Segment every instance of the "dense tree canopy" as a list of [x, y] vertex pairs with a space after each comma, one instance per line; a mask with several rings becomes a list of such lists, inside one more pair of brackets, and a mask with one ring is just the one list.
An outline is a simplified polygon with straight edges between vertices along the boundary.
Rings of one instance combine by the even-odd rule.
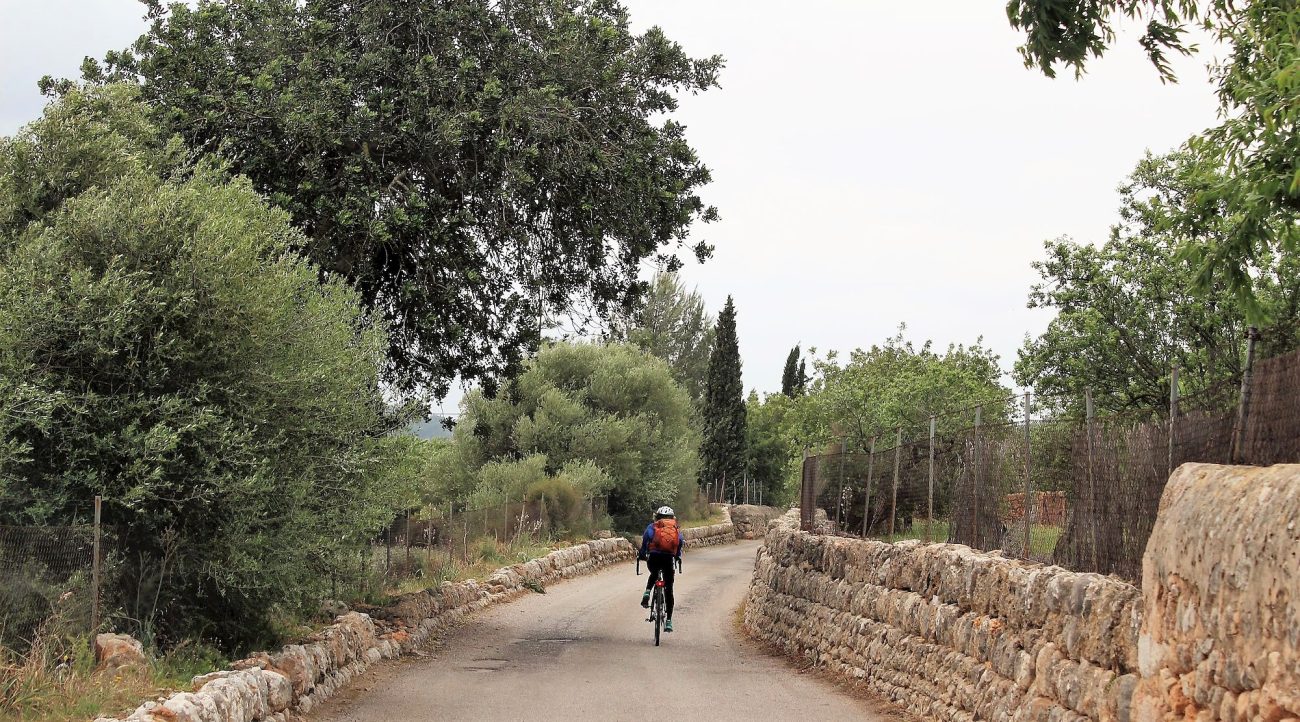
[[721, 488], [733, 489], [742, 481], [747, 461], [746, 450], [746, 410], [736, 327], [736, 311], [733, 300], [729, 296], [718, 318], [714, 343], [709, 363], [704, 405], [701, 414], [703, 433], [700, 476], [701, 484], [725, 485]]
[[673, 380], [666, 363], [632, 346], [558, 343], [545, 346], [493, 400], [475, 392], [466, 398], [454, 435], [453, 455], [440, 473], [440, 492], [470, 505], [489, 505], [520, 498], [530, 485], [558, 476], [585, 496], [609, 494], [611, 514], [624, 526], [644, 520], [658, 504], [678, 505], [685, 516], [693, 513], [700, 438], [691, 421], [692, 408], [687, 394]]
[[[1165, 208], [1182, 204], [1198, 191], [1205, 175], [1186, 172], [1195, 162], [1186, 152], [1144, 159], [1121, 189], [1120, 223], [1113, 227], [1109, 241], [1100, 246], [1061, 240], [1046, 243], [1047, 258], [1034, 264], [1043, 280], [1031, 290], [1029, 306], [1055, 309], [1057, 314], [1043, 334], [1025, 344], [1016, 365], [1017, 381], [1049, 395], [1065, 397], [1066, 405], [1082, 405], [1086, 388], [1091, 388], [1100, 409], [1157, 408], [1168, 400], [1171, 365], [1179, 365], [1184, 395], [1240, 373], [1244, 360], [1247, 310], [1222, 280], [1193, 293], [1194, 269], [1176, 258], [1180, 238], [1163, 224]], [[1262, 272], [1255, 280], [1257, 301], [1273, 322], [1263, 331], [1263, 354], [1270, 355], [1296, 348], [1300, 315], [1300, 263], [1294, 255], [1269, 255], [1257, 259]], [[1202, 239], [1218, 243], [1229, 221], [1221, 218], [1215, 225], [1205, 224]]]
[[[909, 434], [927, 425], [929, 416], [984, 403], [992, 404], [986, 420], [992, 420], [1009, 392], [1001, 385], [997, 355], [977, 343], [970, 346], [952, 345], [944, 353], [934, 351], [928, 341], [917, 347], [900, 333], [879, 346], [851, 351], [847, 363], [840, 363], [835, 353], [813, 363], [817, 375], [797, 409], [797, 418], [789, 425], [798, 443], [815, 447], [841, 437], [852, 447], [865, 448], [871, 436], [902, 426]], [[966, 423], [961, 417], [941, 417], [940, 429], [959, 428]]]
[[702, 297], [694, 290], [688, 291], [674, 273], [660, 272], [654, 277], [647, 295], [630, 316], [612, 324], [609, 335], [612, 340], [630, 343], [667, 362], [675, 378], [683, 387], [697, 406], [702, 403], [710, 353], [713, 345], [715, 319], [707, 312]]
[[1222, 123], [1187, 141], [1186, 172], [1197, 190], [1163, 209], [1163, 225], [1178, 232], [1181, 258], [1194, 264], [1196, 288], [1208, 293], [1220, 279], [1236, 296], [1252, 323], [1269, 319], [1256, 282], [1272, 257], [1300, 252], [1300, 163], [1300, 87], [1295, 73], [1300, 57], [1295, 28], [1300, 24], [1300, 7], [1290, 0], [1204, 0], [1140, 0], [1134, 3], [1118, 0], [1011, 0], [1007, 9], [1012, 25], [1027, 32], [1022, 51], [1027, 63], [1051, 75], [1057, 62], [1082, 72], [1090, 58], [1100, 57], [1115, 39], [1114, 23], [1121, 18], [1142, 18], [1149, 24], [1141, 41], [1164, 79], [1172, 79], [1167, 53], [1193, 50], [1185, 38], [1188, 27], [1200, 22], [1230, 51], [1211, 73], [1217, 83]]
[[690, 225], [717, 215], [696, 193], [710, 175], [669, 115], [676, 107], [675, 92], [699, 92], [715, 85], [721, 59], [692, 60], [657, 28], [635, 35], [618, 0], [491, 0], [343, 2], [339, 0], [203, 0], [195, 6], [144, 0], [154, 24], [131, 48], [85, 67], [86, 79], [129, 79], [139, 82], [160, 123], [200, 152], [216, 153], [289, 214], [305, 235], [294, 242], [326, 277], [347, 279], [388, 326], [389, 380], [405, 389], [426, 385], [441, 393], [453, 377], [480, 379], [488, 390], [536, 344], [543, 315], [581, 301], [602, 314], [630, 305], [644, 288], [635, 277], [641, 261], [656, 255], [671, 269], [681, 263], [675, 254], [686, 247], [700, 260], [711, 252], [703, 243], [685, 244]]
[[212, 163], [189, 164], [180, 145], [153, 126], [133, 87], [110, 86], [85, 92], [73, 89], [18, 135], [0, 142], [0, 523], [61, 525], [86, 516], [94, 494], [104, 495], [104, 520], [115, 532], [121, 594], [108, 599], [158, 640], [195, 633], [236, 645], [262, 640], [275, 607], [311, 605], [326, 593], [330, 573], [409, 500], [414, 481], [406, 463], [409, 440], [388, 436], [398, 420], [387, 418], [379, 387], [385, 341], [383, 327], [366, 316], [354, 291], [339, 282], [320, 284], [316, 270], [291, 250], [302, 240], [283, 211], [269, 207], [244, 180], [229, 181]]
[[775, 505], [792, 501], [796, 485], [791, 483], [796, 477], [792, 473], [792, 463], [797, 457], [799, 450], [790, 426], [795, 416], [794, 411], [797, 401], [783, 394], [770, 394], [761, 400], [756, 392], [751, 392], [746, 402], [746, 425], [747, 473], [751, 491], [751, 499], [755, 504], [760, 499], [766, 505]]

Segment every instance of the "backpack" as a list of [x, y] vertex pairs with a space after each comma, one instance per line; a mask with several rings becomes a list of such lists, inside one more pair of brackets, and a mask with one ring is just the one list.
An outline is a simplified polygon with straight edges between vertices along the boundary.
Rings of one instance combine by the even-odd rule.
[[679, 552], [679, 532], [676, 519], [664, 518], [653, 523], [653, 536], [648, 547], [650, 551], [674, 555]]

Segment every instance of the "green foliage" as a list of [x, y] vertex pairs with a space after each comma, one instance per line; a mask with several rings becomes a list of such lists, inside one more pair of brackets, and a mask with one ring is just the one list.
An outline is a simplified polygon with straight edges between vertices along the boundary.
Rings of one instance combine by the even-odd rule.
[[[1046, 243], [1047, 258], [1034, 264], [1042, 279], [1031, 291], [1029, 306], [1055, 309], [1057, 314], [1044, 333], [1021, 349], [1015, 371], [1018, 382], [1043, 394], [1064, 397], [1081, 408], [1086, 390], [1091, 387], [1099, 409], [1157, 408], [1168, 402], [1171, 364], [1179, 366], [1181, 393], [1189, 394], [1242, 371], [1249, 310], [1221, 279], [1194, 291], [1195, 268], [1177, 258], [1180, 236], [1163, 223], [1167, 208], [1180, 206], [1202, 189], [1200, 175], [1190, 171], [1198, 161], [1182, 152], [1144, 159], [1121, 189], [1120, 223], [1113, 227], [1108, 244], [1077, 244], [1064, 239]], [[1257, 302], [1275, 322], [1264, 330], [1265, 356], [1296, 348], [1300, 303], [1300, 267], [1295, 256], [1269, 254], [1258, 257], [1259, 274], [1254, 282]], [[1207, 224], [1201, 237], [1212, 244], [1221, 241], [1229, 222], [1221, 217], [1211, 226]]]
[[467, 397], [454, 436], [454, 465], [460, 468], [444, 472], [436, 483], [442, 490], [469, 494], [455, 498], [487, 501], [499, 494], [523, 492], [553, 476], [584, 495], [609, 494], [611, 515], [624, 526], [644, 520], [657, 505], [693, 499], [699, 437], [691, 422], [691, 402], [682, 388], [674, 382], [666, 363], [629, 345], [555, 344], [546, 346], [495, 399], [476, 392]]
[[741, 366], [736, 329], [736, 311], [730, 295], [717, 321], [715, 341], [709, 364], [704, 405], [702, 412], [703, 434], [701, 453], [700, 484], [727, 484], [727, 488], [733, 488], [742, 481], [746, 463], [746, 411], [741, 374]]
[[[900, 334], [871, 349], [853, 351], [842, 366], [833, 352], [814, 364], [818, 374], [806, 396], [796, 405], [795, 416], [789, 423], [796, 446], [820, 446], [838, 438], [847, 438], [850, 447], [865, 448], [872, 435], [884, 434], [899, 426], [910, 429], [928, 426], [928, 416], [988, 402], [985, 422], [993, 422], [1009, 392], [999, 382], [1001, 374], [997, 356], [978, 342], [970, 346], [952, 345], [943, 353], [935, 352], [928, 341], [918, 348], [908, 341]], [[940, 417], [940, 431], [966, 423], [960, 418]], [[892, 439], [882, 439], [880, 443], [892, 445]]]
[[789, 398], [794, 398], [804, 393], [807, 381], [804, 362], [801, 356], [800, 348], [797, 344], [789, 353], [783, 370], [781, 393]]
[[305, 235], [292, 241], [324, 273], [347, 280], [387, 322], [390, 381], [404, 388], [426, 385], [442, 394], [451, 378], [481, 379], [490, 392], [538, 342], [537, 312], [587, 304], [603, 315], [628, 306], [645, 289], [635, 278], [642, 261], [654, 257], [673, 270], [683, 249], [702, 261], [712, 249], [685, 241], [692, 222], [717, 218], [696, 193], [711, 177], [671, 115], [677, 108], [676, 92], [701, 92], [715, 85], [721, 58], [691, 59], [657, 27], [635, 35], [623, 6], [611, 0], [524, 0], [520, 2], [396, 0], [350, 4], [272, 0], [205, 0], [195, 5], [146, 0], [153, 25], [131, 48], [85, 64], [84, 78], [137, 80], [157, 119], [193, 147], [219, 156], [289, 214]]
[[1216, 293], [1220, 281], [1252, 324], [1273, 321], [1258, 283], [1274, 257], [1294, 255], [1300, 247], [1296, 221], [1300, 214], [1300, 74], [1300, 7], [1290, 0], [1254, 0], [1247, 2], [1176, 0], [1143, 0], [1136, 2], [1081, 0], [1012, 0], [1007, 7], [1013, 26], [1027, 31], [1026, 43], [1021, 49], [1028, 63], [1052, 75], [1054, 62], [1063, 62], [1081, 72], [1090, 57], [1099, 57], [1114, 40], [1113, 21], [1124, 16], [1148, 19], [1148, 30], [1141, 41], [1164, 80], [1173, 79], [1165, 51], [1186, 53], [1195, 49], [1182, 39], [1187, 26], [1199, 22], [1214, 33], [1218, 41], [1232, 50], [1226, 58], [1211, 69], [1217, 83], [1222, 123], [1189, 140], [1179, 170], [1188, 193], [1162, 208], [1160, 224], [1176, 234], [1182, 259], [1193, 263], [1195, 289], [1204, 294]]
[[703, 402], [709, 359], [714, 337], [714, 318], [706, 311], [702, 297], [695, 291], [687, 291], [675, 274], [662, 271], [653, 278], [648, 296], [628, 319], [612, 326], [609, 336], [611, 340], [630, 343], [667, 362], [676, 381], [681, 384], [698, 408]]
[[0, 458], [0, 524], [60, 524], [83, 514], [93, 494], [104, 495], [106, 523], [115, 528], [124, 560], [120, 601], [142, 632], [166, 641], [198, 631], [234, 647], [259, 640], [272, 608], [307, 606], [327, 583], [334, 564], [410, 501], [409, 440], [387, 434], [404, 420], [386, 418], [378, 381], [385, 348], [384, 326], [363, 314], [357, 294], [341, 283], [326, 281], [290, 249], [303, 242], [284, 212], [268, 206], [244, 179], [229, 181], [210, 162], [179, 167], [178, 144], [150, 128], [131, 88], [109, 87], [89, 91], [69, 90], [40, 120], [0, 144], [0, 375], [0, 410], [5, 452]]
[[791, 426], [797, 401], [784, 394], [771, 394], [761, 401], [756, 393], [752, 392], [747, 400], [746, 424], [747, 472], [751, 487], [751, 498], [755, 501], [758, 497], [753, 487], [762, 489], [762, 502], [767, 505], [779, 505], [792, 501], [796, 494], [798, 477], [792, 473], [793, 464], [800, 451], [795, 442]]
[[543, 517], [550, 526], [558, 530], [561, 536], [574, 527], [586, 516], [587, 507], [584, 503], [584, 498], [569, 480], [560, 476], [546, 478], [535, 483], [529, 487], [526, 497], [529, 502], [538, 503], [542, 510]]

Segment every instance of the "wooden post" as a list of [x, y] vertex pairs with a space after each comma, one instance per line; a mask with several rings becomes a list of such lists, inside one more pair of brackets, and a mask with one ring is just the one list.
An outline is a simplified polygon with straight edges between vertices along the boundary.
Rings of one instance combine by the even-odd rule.
[[840, 457], [840, 468], [836, 512], [836, 529], [842, 528], [842, 514], [844, 483], [845, 470], [846, 440], [842, 438]]
[[1024, 422], [1025, 436], [1025, 488], [1022, 506], [1024, 525], [1024, 551], [1025, 559], [1031, 559], [1032, 503], [1032, 476], [1031, 431], [1030, 427], [1031, 417], [1031, 392], [1026, 391], [1024, 395], [1024, 410], [1025, 418]]
[[446, 521], [444, 526], [448, 549], [447, 563], [450, 567], [453, 561], [454, 551], [454, 533], [452, 528], [453, 520], [453, 502], [448, 501], [448, 511]]
[[868, 536], [869, 530], [869, 521], [871, 514], [871, 508], [870, 504], [874, 470], [874, 461], [877, 437], [873, 435], [870, 440], [869, 462], [864, 504], [864, 509], [862, 535], [864, 538]]
[[1176, 420], [1179, 409], [1179, 379], [1180, 371], [1178, 366], [1174, 365], [1171, 370], [1171, 379], [1168, 428], [1168, 453], [1167, 476], [1171, 476], [1174, 465], [1176, 438]]
[[980, 525], [980, 513], [982, 502], [982, 491], [980, 475], [980, 467], [982, 456], [981, 436], [982, 414], [982, 404], [976, 407], [974, 431], [973, 467], [972, 480], [973, 508], [973, 529], [970, 538], [972, 545], [976, 548], [982, 550], [984, 545]]
[[409, 573], [411, 562], [411, 547], [412, 543], [410, 521], [410, 513], [408, 508], [404, 515], [404, 527], [406, 558], [406, 564], [407, 572]]
[[899, 481], [901, 458], [901, 450], [902, 430], [901, 426], [897, 428], [894, 465], [889, 528], [889, 540], [892, 544], [894, 540], [896, 515], [897, 496]]
[[926, 539], [927, 543], [933, 542], [933, 517], [935, 470], [935, 442], [937, 417], [931, 414], [929, 432], [929, 467], [928, 490], [927, 520]]
[[101, 495], [95, 495], [93, 504], [94, 508], [92, 578], [93, 596], [92, 600], [91, 631], [92, 635], [97, 634], [100, 625], [101, 575], [100, 561], [101, 555], [101, 513], [102, 499]]
[[1092, 565], [1091, 571], [1100, 572], [1097, 528], [1101, 521], [1099, 513], [1099, 502], [1095, 480], [1095, 433], [1094, 428], [1095, 410], [1092, 389], [1088, 387], [1085, 391], [1087, 445], [1088, 461], [1087, 475], [1089, 492], [1089, 501], [1086, 507], [1089, 512], [1087, 521], [1089, 525], [1092, 551], [1091, 556]]
[[1256, 343], [1258, 332], [1256, 326], [1250, 326], [1248, 332], [1248, 342], [1246, 363], [1242, 378], [1237, 421], [1232, 446], [1232, 464], [1245, 464], [1245, 449], [1246, 433], [1249, 416], [1249, 407], [1252, 389], [1252, 377]]
[[427, 517], [425, 525], [426, 566], [431, 568], [433, 543], [432, 542], [432, 523], [434, 510], [433, 503], [427, 504]]

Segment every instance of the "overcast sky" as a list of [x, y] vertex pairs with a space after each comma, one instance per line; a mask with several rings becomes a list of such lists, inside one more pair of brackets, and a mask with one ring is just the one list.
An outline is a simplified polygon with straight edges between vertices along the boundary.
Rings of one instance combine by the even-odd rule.
[[[704, 265], [689, 264], [683, 275], [717, 312], [729, 293], [736, 301], [746, 388], [777, 391], [785, 356], [793, 344], [846, 351], [880, 342], [906, 322], [910, 338], [944, 344], [985, 339], [1009, 369], [1026, 333], [1040, 333], [1050, 316], [1024, 307], [1044, 240], [1062, 235], [1100, 243], [1115, 218], [1116, 187], [1147, 149], [1162, 153], [1214, 122], [1216, 108], [1201, 56], [1178, 62], [1181, 84], [1162, 86], [1131, 35], [1080, 82], [1071, 76], [1050, 80], [1022, 66], [1001, 0], [941, 0], [901, 3], [866, 0], [784, 2], [719, 0], [627, 0], [637, 29], [658, 25], [696, 57], [720, 53], [728, 60], [718, 89], [684, 100], [677, 118], [688, 126], [688, 137], [712, 170], [715, 181], [702, 192], [723, 218], [694, 232], [717, 247], [713, 259]], [[82, 57], [125, 46], [145, 27], [135, 0], [0, 0], [0, 133], [10, 133], [39, 114], [43, 102], [34, 85], [42, 74], [75, 76]]]

